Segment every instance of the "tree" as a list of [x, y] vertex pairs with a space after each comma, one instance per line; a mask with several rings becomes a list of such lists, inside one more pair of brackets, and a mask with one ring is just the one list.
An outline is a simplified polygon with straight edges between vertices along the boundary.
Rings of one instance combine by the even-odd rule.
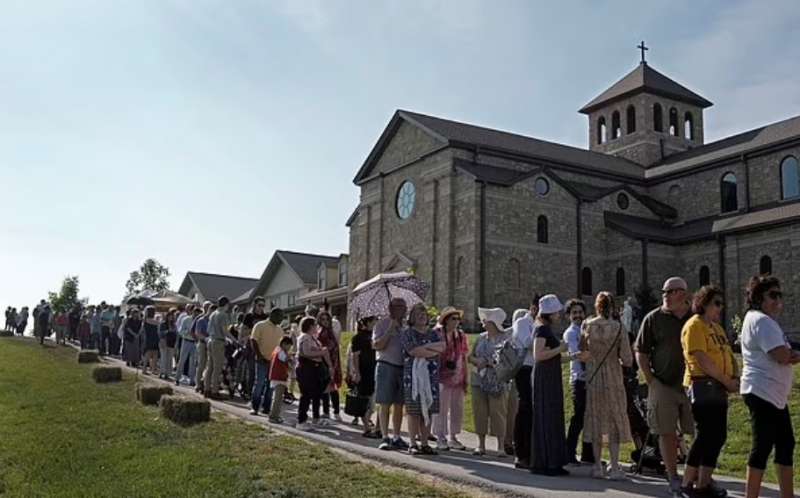
[[59, 292], [48, 292], [48, 299], [54, 312], [58, 313], [70, 311], [76, 304], [82, 303], [78, 297], [79, 287], [79, 276], [66, 276], [63, 280]]
[[128, 296], [138, 293], [144, 290], [151, 290], [157, 292], [163, 292], [169, 290], [169, 283], [167, 279], [170, 275], [169, 269], [161, 264], [156, 260], [152, 258], [147, 258], [139, 269], [131, 272], [128, 280], [125, 285]]

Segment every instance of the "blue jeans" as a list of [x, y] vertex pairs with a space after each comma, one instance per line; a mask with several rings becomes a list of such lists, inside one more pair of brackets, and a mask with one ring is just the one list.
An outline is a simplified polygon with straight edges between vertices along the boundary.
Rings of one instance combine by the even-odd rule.
[[255, 380], [251, 400], [253, 410], [268, 412], [271, 406], [273, 390], [271, 389], [267, 378], [270, 366], [270, 363], [257, 360], [255, 362]]

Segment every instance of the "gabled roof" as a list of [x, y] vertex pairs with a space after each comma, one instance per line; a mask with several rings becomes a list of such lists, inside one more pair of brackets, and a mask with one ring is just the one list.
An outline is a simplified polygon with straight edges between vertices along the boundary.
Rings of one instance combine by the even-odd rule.
[[337, 256], [330, 256], [296, 252], [281, 250], [276, 250], [257, 283], [251, 297], [263, 294], [279, 267], [283, 264], [290, 268], [302, 283], [309, 286], [316, 286], [317, 282], [317, 271], [320, 263], [324, 263], [327, 265], [333, 265], [337, 264], [340, 258], [348, 255], [344, 254]]
[[537, 161], [558, 163], [591, 171], [597, 171], [641, 179], [644, 177], [644, 167], [624, 158], [511, 133], [398, 109], [353, 180], [357, 184], [369, 176], [376, 162], [402, 122], [406, 122], [421, 129], [444, 146], [448, 146], [506, 153], [522, 156]]
[[711, 106], [711, 102], [652, 68], [646, 63], [640, 63], [636, 68], [614, 84], [578, 111], [587, 115], [596, 109], [612, 102], [644, 92], [659, 95], [679, 101], [689, 103], [704, 108]]
[[604, 212], [604, 218], [605, 226], [616, 230], [634, 239], [644, 238], [652, 241], [671, 245], [675, 245], [707, 239], [715, 237], [712, 231], [713, 218], [699, 220], [679, 225], [672, 225], [656, 220], [652, 220], [640, 217], [610, 212]]
[[240, 296], [252, 288], [258, 283], [257, 279], [252, 278], [197, 272], [189, 271], [186, 275], [180, 287], [179, 293], [183, 295], [192, 298], [188, 294], [192, 286], [196, 287], [201, 295], [207, 300], [216, 301], [220, 296], [225, 296], [232, 300]]
[[800, 139], [800, 115], [791, 118], [764, 126], [678, 153], [669, 156], [646, 171], [646, 177], [651, 178], [692, 168], [700, 165], [730, 158], [738, 158], [744, 153], [786, 141]]
[[607, 187], [602, 187], [585, 183], [563, 179], [554, 172], [545, 168], [538, 168], [528, 171], [522, 171], [501, 167], [482, 164], [457, 158], [453, 160], [455, 167], [473, 176], [478, 181], [500, 186], [508, 187], [518, 182], [541, 173], [548, 176], [578, 199], [590, 201], [596, 201], [617, 191], [625, 191], [639, 201], [659, 217], [673, 219], [677, 217], [677, 210], [671, 206], [659, 201], [648, 195], [643, 194], [624, 184], [620, 184]]

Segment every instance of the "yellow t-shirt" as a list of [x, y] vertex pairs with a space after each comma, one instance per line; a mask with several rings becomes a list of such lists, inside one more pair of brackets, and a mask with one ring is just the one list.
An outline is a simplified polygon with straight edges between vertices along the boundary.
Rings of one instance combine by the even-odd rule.
[[280, 341], [284, 335], [282, 328], [277, 325], [272, 323], [268, 318], [255, 324], [251, 332], [251, 338], [257, 342], [259, 351], [264, 358], [269, 361], [275, 348], [279, 345]]
[[710, 326], [698, 315], [693, 315], [685, 324], [682, 329], [681, 340], [686, 366], [684, 381], [684, 385], [689, 387], [692, 377], [699, 377], [708, 376], [702, 369], [692, 353], [698, 351], [705, 352], [714, 364], [720, 368], [726, 376], [734, 376], [736, 367], [731, 349], [724, 331], [719, 324], [713, 322]]

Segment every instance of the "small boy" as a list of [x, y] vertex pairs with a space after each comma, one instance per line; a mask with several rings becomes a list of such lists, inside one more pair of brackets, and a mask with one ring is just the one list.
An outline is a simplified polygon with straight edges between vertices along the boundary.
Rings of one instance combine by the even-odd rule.
[[273, 351], [270, 363], [269, 377], [270, 387], [274, 390], [273, 394], [271, 407], [269, 415], [269, 421], [273, 423], [284, 423], [281, 414], [283, 403], [283, 399], [289, 385], [290, 371], [294, 365], [294, 361], [289, 352], [294, 342], [290, 336], [284, 336], [280, 341], [279, 345]]

